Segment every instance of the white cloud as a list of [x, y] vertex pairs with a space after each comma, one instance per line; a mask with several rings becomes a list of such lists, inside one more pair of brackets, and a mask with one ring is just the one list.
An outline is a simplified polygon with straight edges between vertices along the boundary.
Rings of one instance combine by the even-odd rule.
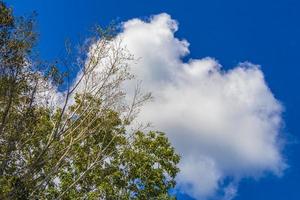
[[[144, 89], [152, 91], [155, 100], [144, 107], [140, 113], [139, 120], [146, 122], [151, 122], [156, 129], [166, 132], [168, 136], [182, 157], [180, 165], [181, 171], [177, 178], [179, 189], [198, 199], [206, 199], [222, 194], [224, 199], [232, 199], [236, 192], [238, 181], [244, 177], [260, 178], [265, 172], [271, 172], [277, 175], [281, 174], [286, 165], [280, 152], [279, 135], [282, 121], [281, 116], [282, 108], [280, 104], [275, 98], [265, 82], [263, 74], [258, 66], [248, 63], [243, 63], [228, 71], [222, 70], [222, 66], [212, 58], [190, 60], [187, 64], [180, 59], [189, 53], [187, 41], [177, 39], [174, 35], [178, 27], [177, 21], [172, 20], [168, 14], [161, 14], [152, 17], [149, 21], [143, 21], [139, 19], [132, 19], [123, 24], [124, 30], [119, 35], [130, 52], [140, 59], [138, 64], [132, 66], [132, 70], [143, 83]], [[224, 184], [227, 178], [233, 179], [230, 183]]]

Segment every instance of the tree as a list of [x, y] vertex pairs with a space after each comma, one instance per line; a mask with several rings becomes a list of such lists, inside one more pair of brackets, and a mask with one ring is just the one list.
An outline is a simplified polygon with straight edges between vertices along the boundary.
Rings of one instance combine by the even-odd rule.
[[[68, 62], [72, 59], [66, 59], [54, 65], [34, 61], [33, 48], [37, 37], [33, 30], [34, 18], [18, 18], [14, 17], [10, 8], [0, 1], [0, 108], [0, 199], [172, 199], [169, 190], [175, 187], [175, 177], [178, 172], [177, 164], [179, 157], [164, 134], [156, 131], [144, 133], [140, 127], [134, 128], [132, 124], [139, 109], [151, 96], [142, 92], [138, 85], [130, 104], [125, 98], [125, 93], [122, 89], [122, 84], [133, 77], [129, 72], [129, 62], [133, 57], [121, 46], [121, 40], [115, 38], [111, 31], [98, 29], [96, 35], [88, 40], [82, 47], [76, 57], [76, 62]], [[74, 81], [74, 71], [79, 72], [77, 77]], [[57, 70], [64, 69], [64, 73]]]

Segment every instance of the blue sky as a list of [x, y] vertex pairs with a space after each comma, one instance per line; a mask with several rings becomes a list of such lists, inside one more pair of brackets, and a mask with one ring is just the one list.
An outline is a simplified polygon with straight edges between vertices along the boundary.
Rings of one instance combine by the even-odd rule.
[[[159, 1], [133, 0], [122, 1], [112, 0], [103, 1], [99, 0], [28, 0], [24, 1], [16, 0], [7, 0], [8, 4], [12, 6], [17, 15], [28, 14], [32, 11], [37, 11], [37, 29], [40, 35], [38, 49], [43, 59], [51, 60], [59, 57], [64, 49], [64, 42], [67, 37], [76, 42], [80, 38], [84, 38], [88, 35], [91, 28], [94, 24], [106, 25], [113, 20], [120, 22], [135, 18], [145, 19], [150, 16], [164, 12], [170, 15], [179, 22], [179, 30], [175, 34], [177, 38], [183, 38], [188, 40], [190, 44], [190, 53], [187, 58], [202, 58], [208, 56], [216, 58], [226, 70], [235, 66], [240, 62], [248, 61], [260, 65], [268, 85], [277, 99], [282, 103], [285, 109], [283, 116], [285, 123], [281, 135], [287, 142], [283, 154], [287, 161], [289, 168], [285, 170], [283, 176], [279, 178], [270, 174], [258, 180], [244, 178], [240, 183], [236, 200], [264, 200], [268, 199], [277, 200], [298, 200], [300, 196], [299, 186], [300, 176], [300, 147], [298, 143], [300, 132], [299, 124], [300, 112], [299, 102], [300, 98], [299, 88], [300, 72], [298, 61], [300, 57], [300, 1], [294, 0], [170, 0]], [[180, 199], [190, 199], [184, 195], [179, 195]]]

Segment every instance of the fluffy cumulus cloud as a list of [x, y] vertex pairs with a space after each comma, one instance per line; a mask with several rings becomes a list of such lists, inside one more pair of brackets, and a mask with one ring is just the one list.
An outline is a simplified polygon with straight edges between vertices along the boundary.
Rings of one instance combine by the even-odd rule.
[[147, 22], [136, 18], [123, 23], [123, 30], [119, 35], [130, 52], [134, 54], [139, 59], [138, 63], [132, 66], [133, 73], [142, 80], [144, 89], [153, 93], [154, 101], [146, 105], [142, 110], [138, 119], [145, 122], [151, 122], [155, 129], [166, 132], [168, 136], [182, 157], [180, 165], [181, 171], [177, 178], [178, 184], [178, 189], [197, 199], [209, 199], [217, 196], [221, 199], [232, 199], [236, 193], [239, 180], [245, 177], [260, 178], [265, 172], [269, 172], [280, 175], [286, 166], [281, 154], [280, 135], [280, 129], [282, 122], [281, 116], [282, 108], [280, 104], [274, 97], [267, 85], [260, 67], [249, 63], [243, 63], [227, 71], [223, 70], [221, 65], [213, 58], [192, 59], [185, 63], [181, 59], [189, 53], [188, 41], [177, 39], [174, 35], [179, 25], [167, 14], [160, 14], [152, 17]]

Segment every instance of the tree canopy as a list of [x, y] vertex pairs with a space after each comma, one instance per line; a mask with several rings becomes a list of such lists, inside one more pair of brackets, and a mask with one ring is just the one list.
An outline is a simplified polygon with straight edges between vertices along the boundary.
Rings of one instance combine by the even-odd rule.
[[[137, 86], [131, 101], [125, 99], [126, 94], [122, 87], [123, 82], [132, 78], [129, 69], [129, 61], [133, 58], [122, 46], [118, 40], [107, 30], [97, 29], [97, 34], [86, 42], [80, 49], [74, 62], [67, 60], [53, 64], [44, 64], [35, 60], [34, 47], [37, 38], [34, 29], [34, 18], [28, 17], [14, 17], [12, 11], [4, 2], [0, 1], [0, 199], [174, 199], [169, 191], [176, 186], [175, 177], [178, 172], [179, 157], [163, 132], [154, 131], [146, 131], [140, 127], [133, 127], [133, 122], [140, 107], [150, 98], [150, 94], [145, 93]], [[74, 71], [78, 74], [75, 79], [73, 75]]]

